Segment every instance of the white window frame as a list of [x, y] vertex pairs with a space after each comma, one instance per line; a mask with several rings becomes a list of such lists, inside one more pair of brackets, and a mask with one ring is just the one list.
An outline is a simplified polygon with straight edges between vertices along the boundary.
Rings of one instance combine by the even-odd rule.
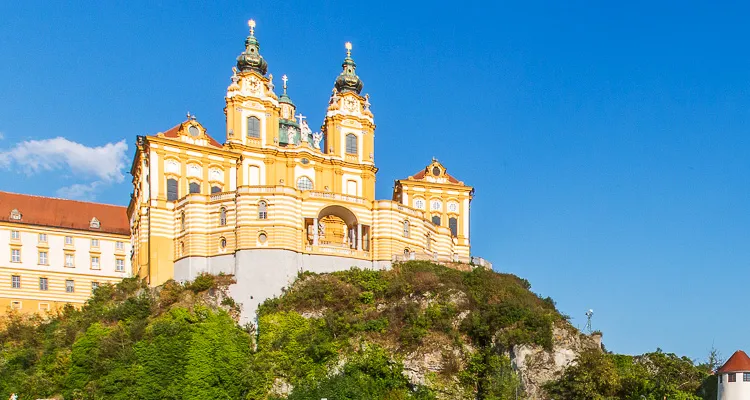
[[11, 262], [18, 263], [22, 262], [21, 261], [21, 250], [19, 249], [11, 249]]
[[[314, 190], [314, 182], [309, 177], [305, 176], [301, 176], [297, 178], [296, 184], [296, 188], [301, 191], [312, 190]], [[305, 182], [304, 188], [302, 187], [301, 182]], [[307, 182], [309, 182], [309, 187], [307, 187]]]
[[[66, 253], [65, 255], [64, 262], [64, 266], [70, 268], [74, 268], [75, 266], [75, 256], [74, 254]], [[68, 260], [72, 261], [70, 262], [72, 263], [68, 263]]]
[[21, 276], [19, 275], [12, 275], [11, 278], [11, 288], [14, 289], [20, 289], [21, 287]]

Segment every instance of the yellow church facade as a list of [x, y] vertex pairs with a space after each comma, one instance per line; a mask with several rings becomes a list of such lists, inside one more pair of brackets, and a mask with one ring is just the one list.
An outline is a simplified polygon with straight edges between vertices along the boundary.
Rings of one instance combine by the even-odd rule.
[[423, 169], [405, 179], [396, 180], [392, 200], [375, 200], [375, 122], [368, 94], [362, 94], [363, 82], [357, 75], [350, 45], [331, 94], [320, 131], [314, 133], [287, 93], [286, 75], [278, 92], [254, 33], [252, 20], [244, 51], [238, 57], [226, 95], [224, 144], [212, 138], [193, 115], [174, 127], [154, 135], [138, 137], [132, 169], [134, 191], [128, 210], [133, 244], [133, 272], [156, 286], [170, 279], [189, 280], [203, 272], [232, 274], [238, 282], [230, 288], [232, 296], [244, 306], [243, 316], [246, 320], [264, 299], [277, 295], [302, 271], [325, 272], [352, 268], [389, 268], [393, 262], [411, 259], [470, 263], [469, 221], [473, 188], [451, 176], [443, 165], [434, 159]]

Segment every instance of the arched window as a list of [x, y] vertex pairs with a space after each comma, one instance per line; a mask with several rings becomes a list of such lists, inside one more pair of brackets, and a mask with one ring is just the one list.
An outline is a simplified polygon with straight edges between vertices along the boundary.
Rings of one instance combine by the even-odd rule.
[[430, 233], [429, 232], [426, 236], [426, 249], [427, 251], [431, 251], [431, 242], [432, 242]]
[[211, 192], [212, 194], [216, 193], [220, 193], [222, 191], [221, 187], [217, 186], [212, 186], [211, 188]]
[[264, 201], [260, 201], [258, 207], [258, 218], [262, 220], [268, 219], [267, 218], [267, 203]]
[[451, 233], [453, 237], [457, 237], [457, 218], [453, 217], [452, 217], [450, 218], [449, 219], [449, 227], [451, 231]]
[[181, 212], [180, 217], [181, 231], [184, 231], [185, 229], [186, 224], [185, 211]]
[[410, 250], [407, 248], [405, 248], [404, 251], [404, 257], [405, 259], [409, 259], [410, 257]]
[[403, 223], [403, 234], [405, 238], [409, 238], [410, 232], [410, 225], [408, 220], [405, 220]]
[[260, 138], [260, 120], [256, 117], [252, 116], [247, 119], [247, 138]]
[[349, 154], [357, 154], [358, 152], [357, 138], [355, 134], [350, 133], [346, 135], [346, 153]]
[[297, 188], [300, 190], [312, 190], [313, 188], [313, 184], [311, 180], [307, 177], [303, 176], [297, 179]]
[[439, 215], [433, 215], [432, 218], [432, 223], [437, 226], [440, 226], [441, 224], [441, 219]]
[[227, 223], [227, 217], [226, 210], [223, 206], [220, 210], [219, 223], [220, 226], [225, 226]]
[[189, 185], [189, 193], [200, 193], [201, 189], [200, 187], [200, 183], [195, 182], [191, 182]]
[[417, 199], [414, 204], [415, 204], [415, 208], [420, 209], [424, 209], [424, 200], [418, 199]]
[[168, 179], [167, 180], [167, 199], [168, 201], [172, 201], [177, 200], [179, 196], [178, 187], [178, 182], [176, 179], [170, 178]]

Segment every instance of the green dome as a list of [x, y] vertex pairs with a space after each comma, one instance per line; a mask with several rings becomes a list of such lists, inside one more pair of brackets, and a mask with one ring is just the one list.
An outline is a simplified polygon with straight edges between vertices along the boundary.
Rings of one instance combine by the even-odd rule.
[[356, 74], [356, 64], [351, 57], [351, 44], [347, 42], [347, 56], [342, 65], [343, 71], [337, 78], [335, 82], [335, 87], [338, 92], [354, 92], [359, 95], [363, 87], [363, 83], [360, 78]]
[[245, 41], [245, 51], [237, 57], [237, 67], [239, 71], [244, 72], [255, 71], [263, 75], [267, 74], [268, 67], [267, 63], [260, 54], [260, 46], [258, 41], [254, 35], [255, 22], [251, 20], [249, 23], [250, 27], [250, 34]]
[[285, 93], [284, 93], [278, 98], [279, 103], [285, 103], [290, 105], [295, 106], [293, 102], [289, 96]]

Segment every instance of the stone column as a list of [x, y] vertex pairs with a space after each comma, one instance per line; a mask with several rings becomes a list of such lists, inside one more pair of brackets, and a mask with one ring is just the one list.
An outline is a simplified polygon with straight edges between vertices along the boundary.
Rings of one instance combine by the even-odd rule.
[[318, 218], [314, 218], [313, 221], [313, 246], [317, 246], [318, 244], [318, 238], [319, 234], [318, 229]]
[[358, 223], [357, 226], [357, 250], [361, 251], [362, 249], [362, 225]]

